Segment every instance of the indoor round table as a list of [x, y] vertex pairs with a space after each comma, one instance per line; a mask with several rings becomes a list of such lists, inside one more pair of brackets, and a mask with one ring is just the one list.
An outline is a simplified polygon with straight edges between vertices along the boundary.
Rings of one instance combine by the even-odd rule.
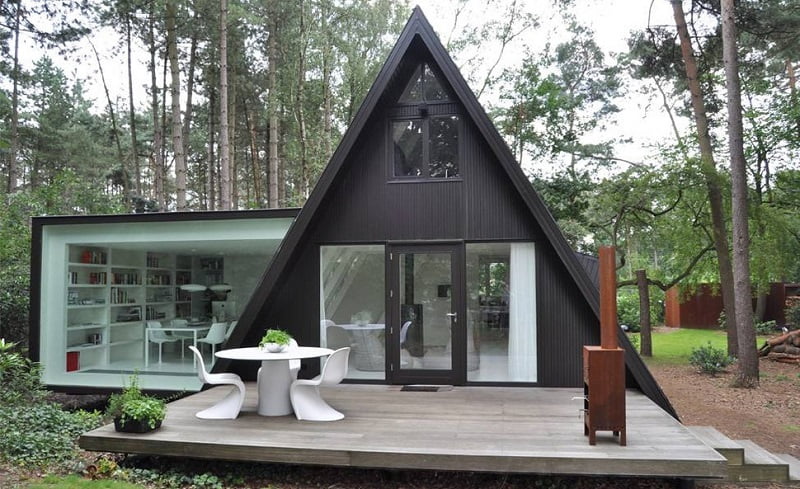
[[250, 347], [222, 350], [215, 353], [215, 357], [234, 360], [262, 361], [261, 372], [258, 378], [258, 414], [265, 416], [278, 416], [287, 415], [293, 412], [290, 399], [290, 388], [293, 378], [290, 371], [289, 360], [324, 357], [333, 353], [332, 349], [317, 347], [304, 347], [300, 346], [278, 353], [272, 353], [257, 347]]

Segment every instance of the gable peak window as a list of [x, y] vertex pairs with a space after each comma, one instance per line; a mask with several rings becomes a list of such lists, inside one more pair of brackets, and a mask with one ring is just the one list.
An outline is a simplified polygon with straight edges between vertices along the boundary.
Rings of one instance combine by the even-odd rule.
[[[398, 108], [405, 107], [390, 122], [390, 135], [392, 142], [392, 176], [396, 179], [414, 178], [437, 179], [460, 178], [459, 163], [459, 143], [460, 123], [456, 105], [449, 89], [441, 82], [440, 77], [427, 63], [422, 63], [415, 70], [398, 100]], [[408, 109], [416, 106], [416, 110]]]
[[423, 63], [415, 69], [414, 73], [405, 88], [398, 101], [401, 104], [416, 104], [426, 102], [443, 102], [453, 100], [449, 92], [440, 81], [438, 76], [428, 63]]

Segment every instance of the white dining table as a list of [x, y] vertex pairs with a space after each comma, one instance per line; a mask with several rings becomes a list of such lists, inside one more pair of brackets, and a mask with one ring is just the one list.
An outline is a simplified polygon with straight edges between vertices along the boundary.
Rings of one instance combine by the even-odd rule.
[[249, 347], [221, 350], [214, 353], [217, 358], [236, 360], [261, 361], [261, 372], [258, 378], [258, 414], [265, 416], [281, 416], [293, 413], [290, 397], [290, 389], [293, 377], [290, 371], [289, 361], [297, 359], [320, 358], [332, 354], [333, 350], [327, 348], [298, 346], [279, 353], [272, 353], [257, 347]]
[[[190, 337], [187, 333], [191, 333], [191, 337], [195, 348], [197, 348], [198, 333], [201, 332], [210, 330], [210, 324], [206, 323], [205, 324], [196, 326], [166, 327], [151, 328], [149, 327], [145, 328], [145, 367], [149, 366], [149, 339], [151, 331], [160, 331], [178, 333], [185, 333], [183, 334], [175, 334], [174, 337], [181, 341], [182, 345], [181, 354], [183, 359], [184, 352], [183, 349], [183, 339], [187, 339]], [[196, 360], [193, 355], [194, 366], [196, 367]]]
[[353, 359], [353, 364], [357, 369], [365, 371], [380, 371], [385, 369], [385, 346], [383, 337], [381, 335], [386, 329], [386, 325], [382, 323], [369, 323], [367, 324], [338, 324], [349, 336], [352, 344], [355, 345]]

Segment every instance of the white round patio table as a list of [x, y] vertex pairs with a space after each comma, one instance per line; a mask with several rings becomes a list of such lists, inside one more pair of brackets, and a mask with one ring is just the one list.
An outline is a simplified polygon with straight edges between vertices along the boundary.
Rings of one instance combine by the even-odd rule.
[[236, 348], [217, 351], [214, 355], [219, 358], [235, 360], [262, 361], [261, 373], [258, 379], [258, 414], [265, 416], [281, 416], [293, 413], [290, 398], [290, 388], [293, 378], [290, 371], [289, 360], [324, 357], [333, 353], [332, 349], [317, 347], [305, 347], [299, 346], [280, 353], [272, 353], [257, 347]]

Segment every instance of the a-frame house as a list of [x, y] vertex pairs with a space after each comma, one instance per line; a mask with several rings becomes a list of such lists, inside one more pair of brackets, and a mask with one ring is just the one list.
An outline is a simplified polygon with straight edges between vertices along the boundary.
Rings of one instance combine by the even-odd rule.
[[[415, 9], [341, 142], [261, 280], [228, 343], [229, 347], [256, 345], [267, 327], [289, 330], [302, 344], [336, 346], [343, 342], [353, 345], [351, 381], [397, 384], [513, 385], [536, 387], [578, 387], [583, 385], [581, 347], [600, 343], [597, 278], [570, 246], [419, 8]], [[674, 409], [620, 330], [620, 342], [626, 350], [626, 386], [640, 390], [675, 417]], [[218, 362], [215, 370], [232, 369], [252, 379], [254, 365]], [[300, 375], [312, 375], [319, 366], [309, 363]]]

